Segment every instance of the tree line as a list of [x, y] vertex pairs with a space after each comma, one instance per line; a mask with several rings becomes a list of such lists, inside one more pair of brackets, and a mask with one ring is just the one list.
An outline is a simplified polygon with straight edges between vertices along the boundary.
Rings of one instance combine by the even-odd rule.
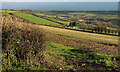
[[74, 21], [75, 22], [70, 22], [69, 26], [75, 26], [79, 28], [77, 29], [83, 29], [83, 31], [89, 30], [91, 32], [96, 33], [107, 34], [118, 35], [120, 32], [120, 30], [111, 28], [104, 25], [94, 26], [96, 25], [83, 23], [78, 23]]

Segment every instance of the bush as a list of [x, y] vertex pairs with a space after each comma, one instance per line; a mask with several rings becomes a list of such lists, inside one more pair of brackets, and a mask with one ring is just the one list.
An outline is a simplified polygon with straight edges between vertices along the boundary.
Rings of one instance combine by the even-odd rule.
[[70, 22], [69, 26], [77, 26], [79, 24], [75, 22]]
[[[26, 63], [28, 62], [33, 65], [39, 65], [41, 60], [42, 60], [43, 57], [42, 56], [43, 53], [42, 53], [46, 48], [46, 35], [42, 29], [36, 29], [28, 25], [24, 25], [24, 27], [22, 28], [17, 27], [13, 21], [13, 23], [4, 21], [6, 23], [3, 23], [2, 36], [2, 46], [4, 57], [3, 56], [3, 61], [6, 60], [7, 60], [6, 65], [4, 62], [3, 68], [5, 68], [5, 66], [10, 65], [15, 66], [17, 62], [18, 63], [22, 61], [24, 61]], [[7, 67], [6, 69], [8, 69]]]

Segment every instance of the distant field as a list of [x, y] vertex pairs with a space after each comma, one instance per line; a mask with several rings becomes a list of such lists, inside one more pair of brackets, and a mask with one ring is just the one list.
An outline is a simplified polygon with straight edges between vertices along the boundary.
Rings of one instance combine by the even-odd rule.
[[78, 12], [74, 13], [68, 13], [68, 15], [73, 16], [89, 16], [91, 14], [95, 14], [93, 15], [97, 17], [95, 18], [99, 18], [110, 19], [115, 19], [119, 16], [117, 15], [111, 15], [107, 14], [109, 15], [103, 14], [99, 14], [89, 13], [81, 12]]
[[69, 25], [70, 22], [65, 21], [55, 20], [57, 22], [64, 23], [62, 24]]
[[53, 22], [52, 22], [48, 20], [44, 19], [31, 15], [23, 13], [15, 12], [17, 13], [13, 13], [17, 16], [19, 16], [25, 19], [27, 19], [32, 22], [37, 24], [48, 25], [55, 26], [59, 26], [60, 24]]
[[78, 14], [76, 15], [81, 14], [81, 15], [88, 14], [86, 13], [82, 12], [84, 13], [81, 12], [79, 13], [68, 13], [71, 14]]
[[101, 18], [110, 19], [117, 19], [118, 17], [118, 15], [98, 15], [98, 19], [100, 16]]
[[68, 15], [73, 16], [83, 16], [89, 13], [79, 12], [81, 13], [68, 13]]
[[57, 16], [51, 15], [47, 15], [40, 13], [36, 13], [37, 15], [42, 16], [52, 17], [56, 17]]
[[[42, 16], [51, 17], [55, 18], [57, 16], [52, 15], [47, 15], [40, 13], [36, 13], [36, 15]], [[59, 22], [64, 24], [69, 25], [70, 22], [64, 21], [62, 21], [54, 19], [54, 21]], [[62, 17], [58, 16], [60, 18], [65, 18], [63, 17]]]
[[36, 13], [36, 15], [42, 16], [46, 16], [44, 14], [40, 13]]

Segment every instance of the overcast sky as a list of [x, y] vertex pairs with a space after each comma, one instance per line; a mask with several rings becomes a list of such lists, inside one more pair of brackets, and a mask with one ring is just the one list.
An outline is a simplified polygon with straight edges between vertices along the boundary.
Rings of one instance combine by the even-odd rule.
[[3, 2], [118, 2], [120, 0], [0, 0]]

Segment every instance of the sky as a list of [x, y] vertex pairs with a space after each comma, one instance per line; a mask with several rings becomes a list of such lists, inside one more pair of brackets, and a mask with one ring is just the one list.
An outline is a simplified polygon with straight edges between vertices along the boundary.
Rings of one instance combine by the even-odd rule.
[[120, 1], [120, 0], [1, 0], [1, 2], [116, 2]]

